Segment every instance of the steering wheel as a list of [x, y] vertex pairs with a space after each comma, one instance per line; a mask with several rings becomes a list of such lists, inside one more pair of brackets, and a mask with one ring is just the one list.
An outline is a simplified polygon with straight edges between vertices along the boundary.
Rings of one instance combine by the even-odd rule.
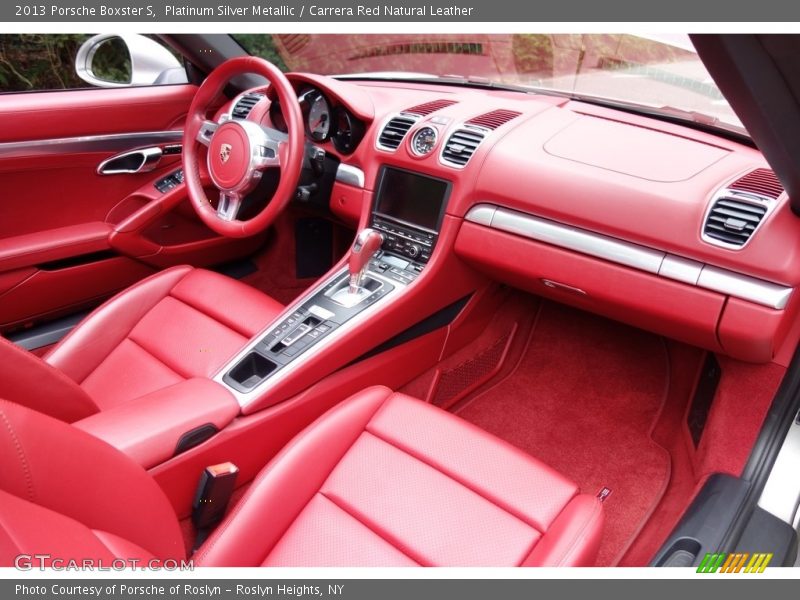
[[[301, 109], [293, 87], [283, 73], [268, 61], [255, 57], [238, 57], [226, 61], [212, 71], [199, 88], [190, 106], [183, 137], [183, 165], [189, 198], [196, 212], [205, 224], [220, 235], [237, 238], [251, 236], [267, 229], [290, 201], [296, 188], [302, 167], [305, 140]], [[229, 81], [235, 77], [248, 73], [260, 75], [266, 78], [277, 95], [289, 134], [246, 120], [234, 120], [224, 116], [217, 122], [207, 119], [206, 115]], [[280, 169], [280, 180], [271, 199], [257, 215], [245, 221], [237, 219], [243, 198], [254, 189], [266, 169]], [[201, 145], [207, 148], [207, 168], [212, 182], [219, 191], [219, 201], [216, 210], [207, 197], [200, 178]]]

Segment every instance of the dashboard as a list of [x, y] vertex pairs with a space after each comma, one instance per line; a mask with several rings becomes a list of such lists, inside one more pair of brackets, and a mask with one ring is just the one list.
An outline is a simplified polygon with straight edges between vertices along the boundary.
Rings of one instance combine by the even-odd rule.
[[[745, 144], [676, 124], [554, 96], [399, 81], [348, 81], [307, 74], [289, 74], [303, 112], [307, 140], [338, 160], [344, 176], [334, 186], [329, 210], [353, 226], [367, 223], [378, 187], [387, 195], [387, 174], [413, 173], [448, 187], [441, 229], [456, 228], [451, 246], [439, 244], [435, 253], [452, 252], [490, 278], [712, 350], [755, 362], [787, 359], [779, 352], [792, 331], [800, 301], [794, 291], [800, 282], [800, 220], [791, 213], [785, 192], [759, 151]], [[229, 108], [234, 116], [249, 108], [244, 117], [286, 131], [279, 105], [265, 89], [249, 91], [233, 100]], [[392, 206], [392, 212], [434, 216], [439, 207], [426, 208], [426, 198], [442, 196], [420, 184], [413, 207]]]

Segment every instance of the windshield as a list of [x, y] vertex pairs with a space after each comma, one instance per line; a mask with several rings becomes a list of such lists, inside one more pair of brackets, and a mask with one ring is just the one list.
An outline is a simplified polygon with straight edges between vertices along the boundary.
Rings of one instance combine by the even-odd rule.
[[741, 124], [707, 72], [686, 35], [568, 34], [417, 34], [410, 35], [316, 34], [244, 35], [234, 36], [249, 53], [266, 58], [285, 70], [310, 72], [326, 75], [365, 75], [389, 77], [455, 76], [557, 91], [661, 109], [674, 115], [676, 111], [695, 113], [717, 119], [724, 125], [741, 128]]

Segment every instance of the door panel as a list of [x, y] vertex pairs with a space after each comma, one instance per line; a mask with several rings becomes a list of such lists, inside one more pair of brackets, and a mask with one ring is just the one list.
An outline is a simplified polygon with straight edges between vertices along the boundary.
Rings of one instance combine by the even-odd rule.
[[[248, 254], [260, 243], [261, 239], [231, 240], [219, 237], [204, 226], [188, 206], [183, 184], [162, 193], [153, 184], [180, 168], [180, 143], [186, 112], [196, 89], [193, 85], [78, 90], [0, 95], [0, 191], [0, 333], [93, 304], [163, 267], [186, 262], [200, 266], [210, 265]], [[157, 147], [166, 151], [151, 171], [105, 175], [97, 172], [102, 162], [130, 150]]]

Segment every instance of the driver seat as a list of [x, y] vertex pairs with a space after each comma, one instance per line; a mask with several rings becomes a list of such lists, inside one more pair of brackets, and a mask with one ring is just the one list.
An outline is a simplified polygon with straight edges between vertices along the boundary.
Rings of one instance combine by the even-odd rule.
[[69, 423], [112, 408], [193, 377], [210, 377], [242, 348], [248, 340], [274, 320], [285, 309], [281, 304], [253, 288], [226, 276], [188, 266], [178, 266], [160, 272], [128, 288], [106, 302], [89, 315], [42, 359], [0, 337], [0, 379], [4, 398]]

